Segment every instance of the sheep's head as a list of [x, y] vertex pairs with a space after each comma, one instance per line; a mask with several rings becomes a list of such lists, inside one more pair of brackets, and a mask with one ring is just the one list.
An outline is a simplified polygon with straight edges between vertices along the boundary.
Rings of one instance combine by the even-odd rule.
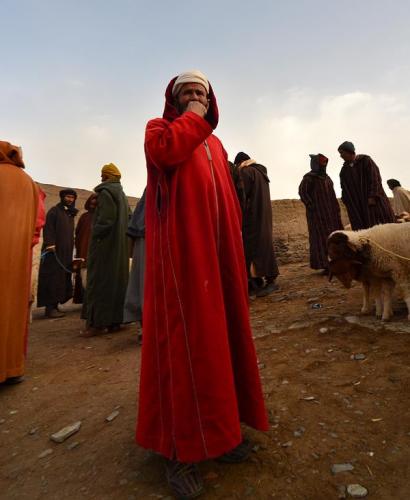
[[329, 262], [329, 281], [331, 281], [334, 275], [346, 288], [350, 288], [352, 285], [352, 281], [357, 280], [359, 278], [363, 264], [355, 259], [343, 258], [336, 259]]

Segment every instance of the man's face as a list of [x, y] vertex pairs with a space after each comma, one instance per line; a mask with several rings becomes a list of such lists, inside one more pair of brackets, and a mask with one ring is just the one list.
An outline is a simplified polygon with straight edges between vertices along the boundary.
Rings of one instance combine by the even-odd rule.
[[353, 153], [341, 150], [339, 150], [340, 157], [346, 162], [350, 162], [354, 161], [356, 155]]
[[199, 101], [207, 110], [209, 106], [209, 101], [207, 97], [206, 89], [200, 84], [196, 83], [188, 83], [183, 85], [176, 98], [176, 106], [180, 114], [182, 114], [185, 112], [189, 102], [192, 101]]
[[75, 196], [70, 194], [68, 194], [63, 197], [63, 201], [64, 205], [69, 206], [73, 204], [75, 200]]

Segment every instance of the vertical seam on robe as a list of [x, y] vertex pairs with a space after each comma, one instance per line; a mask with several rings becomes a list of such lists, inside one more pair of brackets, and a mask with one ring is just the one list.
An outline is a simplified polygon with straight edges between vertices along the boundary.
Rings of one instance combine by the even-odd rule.
[[[154, 300], [155, 322], [155, 336], [157, 355], [157, 371], [159, 391], [160, 420], [161, 422], [161, 431], [160, 446], [163, 447], [164, 433], [163, 407], [162, 396], [161, 376], [160, 365], [159, 352], [158, 329], [158, 325], [157, 302], [157, 297], [154, 292]], [[157, 246], [157, 220], [154, 225], [153, 244], [153, 251], [154, 255], [156, 255], [155, 251]], [[153, 282], [156, 283], [156, 267], [154, 264], [153, 269]]]
[[170, 350], [169, 327], [167, 308], [165, 279], [164, 266], [163, 248], [162, 241], [162, 225], [161, 216], [159, 213], [157, 216], [159, 220], [159, 242], [161, 258], [162, 280], [165, 320], [167, 340], [168, 354], [168, 358], [170, 373], [170, 388], [171, 410], [172, 413], [171, 418], [171, 432], [173, 443], [174, 450], [177, 454], [175, 431], [175, 410], [173, 394], [173, 388], [174, 386], [173, 381], [172, 362]]
[[217, 193], [216, 186], [214, 171], [213, 161], [210, 149], [207, 141], [205, 139], [204, 143], [209, 163], [212, 181], [214, 190], [216, 210], [217, 237], [217, 252], [219, 255], [220, 243], [220, 238], [219, 205]]
[[[182, 321], [188, 359], [189, 366], [195, 402], [199, 424], [201, 437], [204, 449], [205, 455], [208, 456], [208, 451], [206, 443], [200, 411], [195, 379], [192, 367], [192, 363], [190, 350], [187, 333], [187, 327], [183, 310], [183, 307], [180, 294], [176, 277], [174, 265], [172, 257], [171, 250], [169, 234], [169, 216], [167, 213], [166, 225], [167, 223], [167, 241], [169, 258], [176, 292], [180, 309], [180, 312]], [[167, 206], [169, 206], [169, 194], [167, 188], [166, 192], [167, 202]]]

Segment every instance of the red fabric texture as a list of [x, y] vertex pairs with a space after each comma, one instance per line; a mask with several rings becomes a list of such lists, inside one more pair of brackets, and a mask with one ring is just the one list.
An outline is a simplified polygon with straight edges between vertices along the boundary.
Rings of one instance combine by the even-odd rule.
[[[231, 179], [226, 154], [220, 141], [212, 132], [218, 121], [216, 100], [211, 89], [208, 115], [206, 120], [191, 112], [178, 116], [170, 95], [171, 81], [166, 94], [165, 118], [152, 120], [147, 124], [145, 142], [148, 176], [146, 202], [146, 269], [143, 319], [144, 324], [139, 401], [139, 410], [136, 439], [141, 446], [183, 462], [197, 462], [219, 456], [238, 445], [242, 439], [240, 421], [260, 430], [268, 430], [268, 424], [249, 321], [246, 271], [242, 245], [240, 209]], [[209, 161], [204, 141], [208, 144], [213, 161]]]

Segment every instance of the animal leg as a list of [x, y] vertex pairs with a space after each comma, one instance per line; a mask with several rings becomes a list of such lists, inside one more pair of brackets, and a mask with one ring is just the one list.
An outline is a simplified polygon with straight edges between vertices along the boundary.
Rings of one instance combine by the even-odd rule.
[[363, 287], [363, 303], [361, 311], [361, 314], [370, 314], [371, 312], [370, 297], [370, 285], [367, 281], [362, 283]]
[[384, 280], [381, 287], [382, 294], [383, 300], [383, 310], [382, 321], [389, 321], [393, 315], [392, 304], [393, 288], [394, 290], [394, 283], [389, 280]]

